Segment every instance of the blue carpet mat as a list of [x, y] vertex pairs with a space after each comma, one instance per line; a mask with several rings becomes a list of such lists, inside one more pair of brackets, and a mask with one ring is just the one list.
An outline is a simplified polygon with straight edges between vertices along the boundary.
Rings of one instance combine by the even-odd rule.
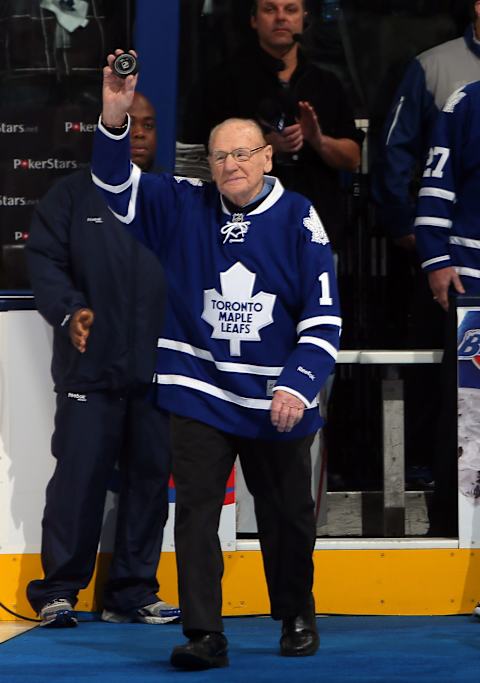
[[48, 630], [37, 628], [0, 645], [0, 682], [5, 683], [83, 682], [97, 680], [107, 683], [127, 681], [131, 683], [193, 682], [264, 683], [368, 682], [391, 683], [402, 682], [471, 683], [480, 681], [480, 624], [467, 616], [439, 617], [373, 617], [332, 616], [318, 619], [321, 641], [320, 651], [313, 657], [293, 659], [278, 657], [279, 624], [268, 618], [230, 618], [225, 620], [225, 627], [230, 646], [230, 668], [200, 672], [178, 672], [168, 664], [171, 647], [184, 641], [179, 625], [154, 626], [139, 624], [114, 625], [90, 620], [81, 623], [77, 629]]

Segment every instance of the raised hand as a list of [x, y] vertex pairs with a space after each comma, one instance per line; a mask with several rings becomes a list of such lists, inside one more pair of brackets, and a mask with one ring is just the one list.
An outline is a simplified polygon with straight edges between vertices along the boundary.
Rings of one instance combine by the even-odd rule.
[[316, 112], [309, 102], [305, 101], [301, 101], [298, 103], [299, 111], [298, 121], [302, 131], [304, 139], [311, 144], [321, 142], [322, 134], [321, 128], [319, 124]]
[[[114, 54], [109, 54], [107, 58], [108, 65], [103, 68], [103, 101], [102, 120], [104, 125], [112, 127], [119, 127], [123, 125], [125, 121], [127, 111], [131, 107], [138, 77], [138, 75], [130, 75], [125, 78], [121, 78], [114, 73], [112, 66], [114, 58], [125, 51], [121, 49], [116, 49]], [[137, 58], [137, 56], [134, 50], [128, 51]]]

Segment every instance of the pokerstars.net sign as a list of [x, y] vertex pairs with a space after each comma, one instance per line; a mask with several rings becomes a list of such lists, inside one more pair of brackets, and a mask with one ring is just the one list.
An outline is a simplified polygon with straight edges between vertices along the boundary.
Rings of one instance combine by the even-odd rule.
[[272, 313], [276, 298], [273, 294], [261, 292], [252, 297], [256, 276], [238, 261], [227, 271], [220, 273], [221, 293], [214, 289], [204, 290], [204, 309], [201, 318], [213, 327], [212, 338], [228, 340], [230, 344], [230, 356], [241, 356], [241, 342], [248, 341], [261, 341], [259, 330], [273, 323]]
[[96, 123], [88, 123], [80, 121], [75, 122], [69, 121], [64, 121], [64, 129], [66, 133], [87, 133], [91, 134], [95, 132], [97, 125]]
[[14, 123], [10, 122], [0, 121], [0, 134], [11, 135], [15, 135], [29, 133], [38, 133], [39, 129], [38, 125], [28, 125], [24, 123]]
[[69, 169], [73, 170], [78, 168], [78, 162], [75, 160], [66, 160], [54, 158], [39, 160], [29, 158], [27, 159], [13, 159], [13, 166], [14, 170], [64, 170]]

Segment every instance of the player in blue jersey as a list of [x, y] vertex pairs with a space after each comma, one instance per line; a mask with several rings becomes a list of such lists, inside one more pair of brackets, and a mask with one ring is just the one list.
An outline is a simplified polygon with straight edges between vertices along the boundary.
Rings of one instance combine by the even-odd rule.
[[[418, 262], [414, 227], [417, 178], [422, 171], [428, 147], [428, 139], [437, 117], [449, 96], [460, 87], [480, 79], [480, 1], [465, 0], [462, 15], [468, 12], [470, 20], [463, 35], [435, 46], [421, 53], [411, 61], [396, 92], [380, 139], [377, 158], [372, 174], [372, 196], [379, 209], [379, 219], [385, 231], [400, 249], [392, 251], [392, 257], [397, 264], [397, 297], [391, 304], [403, 311], [397, 332], [404, 336], [409, 348], [436, 348], [444, 345], [444, 314], [432, 300], [427, 282]], [[456, 500], [440, 500], [442, 469], [437, 463], [446, 458], [432, 444], [431, 434], [438, 422], [442, 389], [440, 367], [433, 365], [404, 369], [406, 406], [405, 422], [406, 430], [406, 486], [432, 486], [435, 479], [435, 503], [429, 510], [430, 533], [456, 533], [455, 514]]]
[[480, 294], [480, 194], [478, 190], [480, 179], [480, 161], [477, 151], [480, 140], [480, 81], [456, 91], [448, 100], [438, 118], [432, 134], [418, 202], [415, 224], [417, 244], [423, 270], [427, 273], [429, 283], [434, 299], [447, 311], [449, 306], [448, 294], [457, 293]]
[[[450, 96], [438, 118], [432, 134], [418, 202], [415, 224], [417, 246], [423, 269], [426, 273], [433, 298], [444, 310], [449, 312], [452, 323], [450, 334], [452, 342], [446, 349], [446, 358], [451, 358], [449, 374], [451, 378], [444, 399], [455, 404], [457, 380], [456, 376], [455, 315], [454, 307], [449, 305], [449, 298], [458, 294], [480, 295], [480, 159], [477, 151], [480, 141], [480, 80], [458, 90]], [[456, 480], [457, 463], [451, 448], [451, 487]], [[457, 413], [457, 405], [448, 406], [450, 414]], [[480, 607], [476, 606], [474, 614], [480, 617]]]
[[280, 651], [285, 656], [314, 655], [319, 645], [312, 591], [315, 532], [314, 506], [310, 490], [310, 445], [321, 423], [316, 396], [335, 366], [341, 323], [332, 255], [326, 232], [309, 199], [284, 190], [277, 178], [270, 177], [272, 151], [256, 122], [232, 118], [216, 127], [210, 136], [209, 157], [214, 183], [204, 185], [184, 179], [144, 174], [129, 160], [128, 119], [127, 114], [137, 78], [118, 79], [109, 68], [115, 56], [110, 55], [104, 72], [103, 111], [94, 147], [92, 168], [94, 182], [102, 189], [112, 210], [129, 231], [155, 252], [164, 265], [169, 286], [166, 321], [159, 347], [156, 377], [158, 405], [170, 412], [174, 477], [177, 491], [175, 533], [183, 630], [189, 641], [175, 648], [170, 659], [175, 667], [189, 669], [227, 666], [227, 641], [223, 633], [221, 584], [223, 561], [218, 538], [218, 525], [227, 478], [238, 453], [248, 487], [253, 495], [273, 619], [282, 620]]
[[436, 46], [420, 54], [412, 60], [397, 90], [383, 130], [376, 170], [373, 176], [372, 189], [373, 196], [380, 209], [382, 221], [388, 234], [401, 246], [407, 249], [415, 249], [414, 221], [415, 215], [415, 199], [412, 195], [411, 185], [419, 166], [423, 165], [428, 145], [429, 135], [439, 113], [450, 95], [457, 89], [480, 79], [480, 1], [470, 0], [471, 23], [467, 26], [464, 35]]

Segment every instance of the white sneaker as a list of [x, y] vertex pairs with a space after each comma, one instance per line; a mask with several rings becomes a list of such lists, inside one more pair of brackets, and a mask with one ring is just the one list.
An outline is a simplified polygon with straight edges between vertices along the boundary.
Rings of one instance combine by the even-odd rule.
[[67, 599], [59, 598], [45, 604], [42, 608], [39, 613], [41, 627], [59, 628], [72, 627], [77, 626], [78, 622], [76, 615], [71, 604]]
[[480, 619], [480, 603], [477, 603], [472, 613], [472, 616], [478, 618], [476, 619]]
[[124, 613], [116, 612], [104, 609], [101, 616], [102, 621], [113, 623], [126, 623], [137, 622], [156, 625], [180, 621], [181, 613], [179, 608], [160, 600], [156, 602], [137, 609], [130, 613]]

